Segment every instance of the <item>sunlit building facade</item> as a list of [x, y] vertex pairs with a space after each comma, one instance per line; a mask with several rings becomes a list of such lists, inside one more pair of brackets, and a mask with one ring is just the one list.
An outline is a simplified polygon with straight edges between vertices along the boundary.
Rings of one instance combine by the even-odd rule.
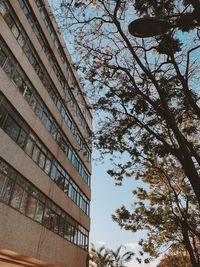
[[91, 147], [92, 117], [88, 101], [81, 86], [76, 72], [73, 68], [69, 53], [63, 39], [60, 35], [54, 18], [46, 0], [0, 0], [0, 266], [44, 266], [83, 267], [87, 266], [90, 223], [90, 207]]

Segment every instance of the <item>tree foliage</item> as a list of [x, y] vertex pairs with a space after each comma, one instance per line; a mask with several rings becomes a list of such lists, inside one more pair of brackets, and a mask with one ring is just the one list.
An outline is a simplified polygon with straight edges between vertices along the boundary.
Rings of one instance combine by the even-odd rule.
[[93, 243], [90, 252], [90, 266], [93, 267], [126, 267], [125, 264], [131, 260], [134, 255], [134, 253], [130, 251], [125, 251], [127, 252], [123, 253], [121, 251], [124, 246], [120, 246], [115, 250], [109, 249], [104, 246], [103, 246], [98, 249], [96, 249], [94, 245]]
[[[184, 244], [190, 255], [192, 266], [199, 266], [199, 235], [200, 179], [199, 130], [200, 108], [199, 78], [200, 18], [199, 0], [144, 0], [92, 0], [62, 0], [60, 7], [57, 11], [61, 27], [74, 36], [75, 53], [77, 61], [75, 65], [96, 111], [100, 118], [95, 136], [95, 145], [102, 153], [121, 154], [126, 154], [128, 159], [125, 163], [117, 162], [109, 174], [114, 177], [116, 184], [121, 184], [124, 177], [133, 177], [147, 183], [149, 190], [142, 188], [136, 188], [133, 192], [135, 200], [132, 212], [122, 206], [112, 218], [122, 227], [133, 232], [143, 229], [148, 231], [148, 239], [141, 241], [142, 248], [152, 256], [157, 256], [164, 245], [170, 246]], [[128, 33], [128, 24], [134, 19], [134, 15], [143, 16], [157, 16], [168, 20], [177, 27], [170, 30], [164, 35], [146, 39], [139, 39], [132, 36]]]

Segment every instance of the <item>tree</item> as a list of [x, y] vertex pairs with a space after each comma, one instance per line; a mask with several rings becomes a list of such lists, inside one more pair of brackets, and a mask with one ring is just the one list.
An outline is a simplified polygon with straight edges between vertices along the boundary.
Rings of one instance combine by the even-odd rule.
[[[60, 8], [59, 20], [62, 26], [74, 35], [77, 62], [75, 66], [83, 79], [84, 84], [93, 102], [94, 109], [96, 109], [102, 120], [96, 134], [96, 145], [103, 153], [120, 154], [126, 154], [129, 159], [125, 163], [117, 162], [113, 170], [109, 170], [109, 174], [115, 178], [117, 184], [121, 184], [123, 178], [133, 176], [148, 182], [152, 190], [144, 199], [143, 204], [139, 203], [141, 199], [140, 188], [135, 195], [139, 200], [137, 210], [144, 213], [149, 220], [153, 213], [146, 204], [146, 200], [152, 201], [153, 190], [157, 190], [154, 199], [154, 210], [157, 215], [161, 214], [160, 219], [167, 218], [162, 222], [163, 233], [159, 233], [159, 222], [149, 224], [150, 235], [155, 231], [162, 237], [158, 248], [166, 241], [174, 243], [175, 237], [174, 231], [169, 239], [167, 233], [171, 227], [167, 220], [172, 220], [172, 231], [178, 224], [178, 232], [179, 242], [183, 242], [187, 248], [191, 258], [192, 266], [198, 266], [198, 254], [192, 241], [194, 236], [195, 240], [199, 238], [199, 229], [200, 183], [199, 170], [200, 162], [198, 133], [200, 113], [198, 83], [199, 85], [199, 38], [199, 0], [162, 0], [158, 1], [150, 0], [141, 1], [119, 0], [88, 0], [84, 1], [76, 0], [62, 0]], [[147, 39], [137, 39], [128, 34], [127, 25], [133, 18], [133, 14], [162, 17], [176, 21], [179, 29], [173, 29], [163, 36]], [[143, 218], [131, 215], [129, 222], [134, 226], [139, 218], [145, 226]], [[150, 174], [156, 171], [156, 176], [159, 180], [160, 192]], [[163, 185], [163, 174], [168, 180], [168, 187], [165, 181]], [[116, 221], [120, 224], [121, 217], [116, 217]], [[175, 200], [176, 211], [171, 199]], [[125, 223], [122, 227], [129, 229]], [[165, 196], [167, 192], [167, 198], [164, 202]]]
[[111, 257], [109, 250], [104, 247], [106, 246], [101, 246], [100, 248], [96, 249], [93, 243], [90, 252], [90, 266], [93, 267], [111, 267], [112, 260]]
[[122, 245], [117, 248], [116, 250], [112, 250], [107, 248], [104, 246], [103, 246], [98, 249], [95, 248], [94, 244], [92, 244], [92, 247], [90, 251], [90, 266], [93, 267], [93, 266], [98, 267], [126, 267], [124, 264], [130, 261], [132, 258], [134, 254], [133, 252], [129, 251], [127, 251], [123, 254], [121, 254], [121, 250], [123, 247]]
[[[149, 185], [148, 191], [140, 187], [133, 191], [133, 193], [137, 198], [138, 201], [134, 202], [133, 210], [129, 211], [125, 206], [123, 206], [117, 210], [115, 215], [113, 215], [113, 220], [117, 222], [124, 229], [134, 232], [141, 230], [148, 230], [148, 238], [145, 240], [141, 239], [140, 244], [144, 253], [149, 253], [151, 257], [158, 257], [161, 250], [167, 250], [170, 248], [176, 248], [185, 247], [189, 254], [194, 267], [200, 265], [200, 246], [199, 242], [200, 238], [199, 215], [197, 203], [191, 187], [186, 178], [181, 168], [175, 167], [162, 161], [160, 162], [156, 162], [149, 159], [147, 171], [140, 171], [140, 176], [145, 183]], [[146, 259], [147, 263], [150, 259]]]
[[121, 250], [123, 247], [122, 245], [120, 246], [115, 250], [110, 250], [110, 254], [112, 259], [112, 266], [110, 267], [127, 267], [124, 264], [128, 262], [130, 262], [130, 261], [134, 255], [134, 253], [130, 251], [128, 251], [123, 254], [121, 254]]
[[180, 267], [178, 266], [185, 267], [191, 267], [191, 265], [189, 257], [185, 251], [183, 250], [182, 252], [180, 249], [176, 251], [172, 251], [163, 257], [160, 262], [157, 266], [158, 267]]

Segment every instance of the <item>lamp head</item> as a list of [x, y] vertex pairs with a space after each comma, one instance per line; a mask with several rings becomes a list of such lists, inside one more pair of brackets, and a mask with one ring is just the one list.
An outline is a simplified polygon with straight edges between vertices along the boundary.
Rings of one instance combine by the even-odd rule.
[[144, 38], [147, 37], [151, 37], [163, 34], [167, 32], [169, 30], [170, 26], [169, 22], [165, 20], [155, 17], [146, 17], [144, 18], [140, 18], [135, 20], [130, 23], [128, 27], [130, 34], [136, 37]]

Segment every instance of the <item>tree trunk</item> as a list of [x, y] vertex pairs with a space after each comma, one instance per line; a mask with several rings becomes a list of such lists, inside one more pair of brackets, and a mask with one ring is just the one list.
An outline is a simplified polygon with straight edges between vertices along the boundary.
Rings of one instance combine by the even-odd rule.
[[189, 237], [188, 232], [188, 228], [186, 223], [184, 222], [181, 223], [182, 227], [183, 241], [183, 242], [189, 254], [191, 263], [192, 265], [192, 267], [199, 267], [199, 263], [198, 263], [194, 254], [193, 250]]

